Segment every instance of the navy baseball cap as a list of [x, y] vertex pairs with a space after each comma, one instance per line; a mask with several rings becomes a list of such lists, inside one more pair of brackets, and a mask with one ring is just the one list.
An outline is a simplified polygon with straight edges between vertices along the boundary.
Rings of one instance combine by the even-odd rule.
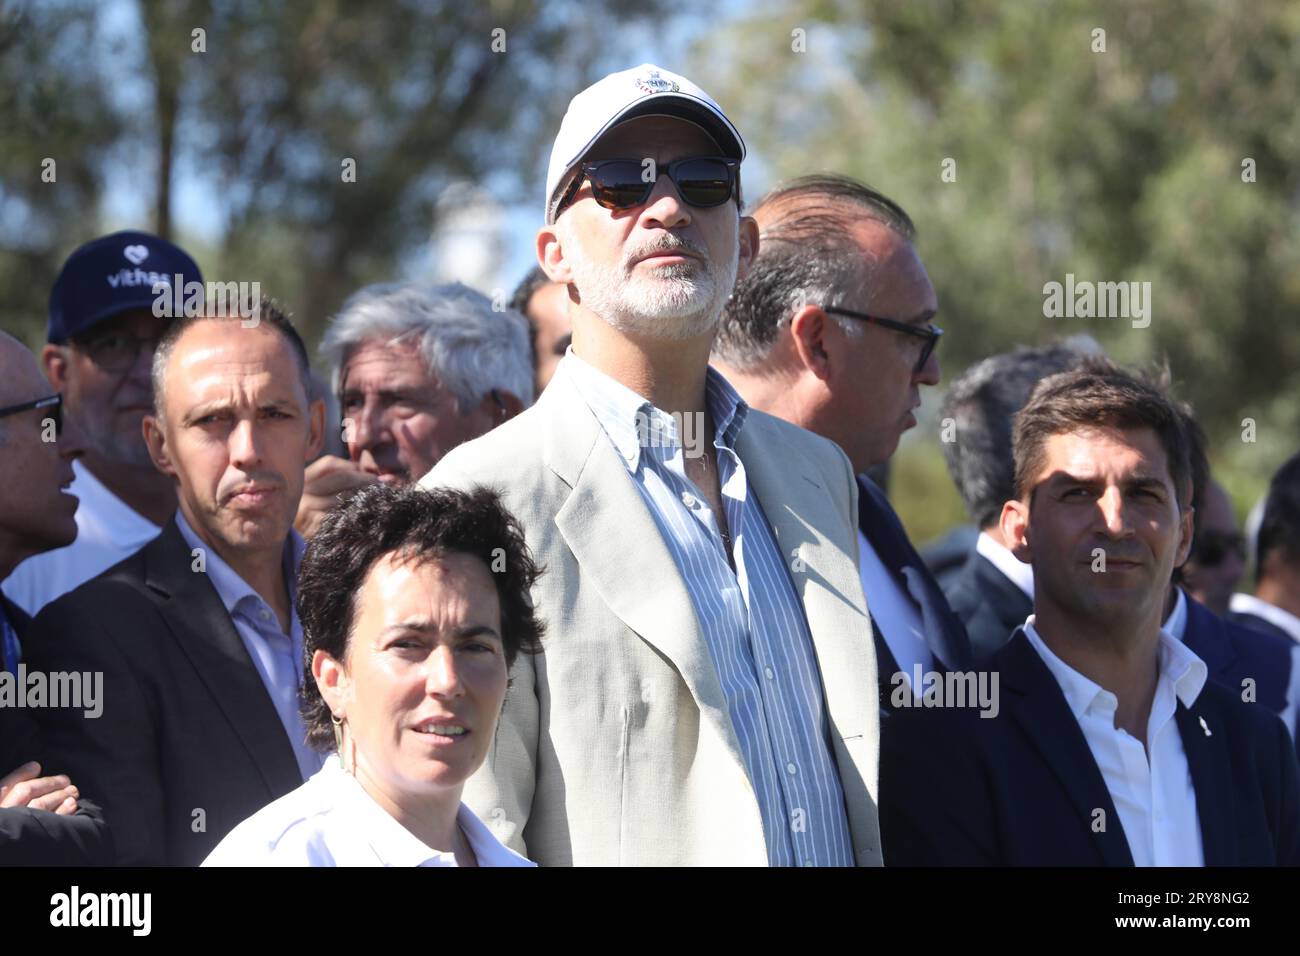
[[152, 308], [156, 298], [154, 284], [161, 282], [171, 286], [180, 281], [182, 296], [186, 282], [203, 282], [199, 268], [192, 258], [177, 246], [155, 235], [137, 231], [120, 231], [91, 241], [77, 248], [65, 262], [52, 288], [49, 303], [47, 342], [60, 344], [106, 320], [127, 311]]

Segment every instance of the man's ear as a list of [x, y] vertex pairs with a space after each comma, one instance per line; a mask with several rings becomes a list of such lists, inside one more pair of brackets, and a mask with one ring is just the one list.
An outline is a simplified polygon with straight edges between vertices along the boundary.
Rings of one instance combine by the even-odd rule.
[[47, 378], [56, 391], [62, 392], [66, 391], [68, 376], [68, 359], [62, 346], [47, 343], [41, 350], [41, 362]]
[[1018, 560], [1026, 564], [1032, 564], [1032, 550], [1030, 542], [1029, 525], [1029, 502], [1013, 499], [1004, 503], [1000, 519], [1000, 531], [1009, 548]]
[[310, 462], [318, 456], [323, 448], [326, 414], [326, 407], [323, 398], [310, 402], [308, 409], [309, 427], [310, 431], [308, 448], [305, 461]]
[[176, 470], [170, 459], [162, 422], [155, 416], [151, 414], [144, 417], [142, 421], [142, 428], [143, 436], [156, 469], [164, 474], [176, 477]]
[[346, 700], [349, 688], [349, 679], [345, 667], [324, 650], [316, 650], [312, 659], [311, 672], [323, 699], [334, 715], [342, 720], [346, 715]]
[[566, 258], [558, 227], [554, 225], [545, 225], [539, 229], [536, 240], [537, 259], [541, 267], [551, 281], [556, 283], [567, 284], [572, 281], [572, 274]]
[[737, 280], [743, 278], [748, 272], [759, 251], [760, 242], [758, 226], [754, 218], [742, 215], [739, 219], [739, 233], [738, 237], [739, 245], [738, 257]]
[[831, 374], [830, 356], [826, 346], [826, 336], [830, 319], [819, 305], [803, 305], [791, 316], [790, 323], [792, 345], [800, 365], [824, 382], [829, 381]]

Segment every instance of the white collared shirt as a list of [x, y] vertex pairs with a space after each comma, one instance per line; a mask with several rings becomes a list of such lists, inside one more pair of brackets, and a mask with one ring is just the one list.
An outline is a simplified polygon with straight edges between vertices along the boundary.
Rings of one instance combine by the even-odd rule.
[[1254, 596], [1242, 593], [1234, 593], [1230, 600], [1230, 611], [1235, 613], [1250, 614], [1265, 620], [1286, 632], [1294, 640], [1300, 643], [1300, 618], [1283, 609]]
[[1136, 866], [1204, 866], [1204, 853], [1194, 785], [1175, 717], [1178, 701], [1190, 709], [1206, 683], [1208, 671], [1204, 661], [1162, 629], [1158, 647], [1158, 678], [1147, 726], [1147, 747], [1114, 724], [1118, 698], [1068, 665], [1049, 649], [1034, 628], [1035, 615], [1030, 615], [1024, 626], [1025, 635], [1057, 681], [1099, 767], [1116, 810]]
[[1177, 587], [1175, 605], [1169, 616], [1162, 625], [1163, 630], [1180, 642], [1184, 641], [1188, 618], [1187, 600], [1184, 592], [1181, 587]]
[[1032, 601], [1034, 594], [1033, 566], [1020, 561], [1012, 552], [986, 532], [982, 531], [977, 538], [976, 551], [988, 560], [1025, 594]]
[[863, 533], [859, 529], [860, 577], [867, 604], [886, 644], [893, 655], [899, 671], [906, 677], [910, 685], [915, 666], [919, 665], [923, 674], [933, 670], [934, 658], [925, 639], [923, 619], [910, 595], [901, 589], [896, 580], [880, 559]]
[[[268, 805], [230, 831], [201, 866], [321, 866], [457, 867], [454, 854], [435, 850], [427, 846], [375, 801], [352, 775], [341, 769], [336, 755], [331, 754], [324, 766], [303, 785]], [[461, 803], [456, 819], [481, 867], [536, 866], [532, 862], [501, 844], [465, 804]]]

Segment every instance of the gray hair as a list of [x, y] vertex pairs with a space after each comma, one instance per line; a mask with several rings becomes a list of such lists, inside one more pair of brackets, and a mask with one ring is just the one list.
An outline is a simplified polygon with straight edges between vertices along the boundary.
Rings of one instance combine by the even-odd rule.
[[339, 392], [342, 370], [351, 352], [365, 342], [380, 339], [388, 342], [409, 341], [415, 344], [430, 374], [453, 394], [462, 413], [472, 410], [493, 388], [513, 394], [527, 407], [532, 404], [534, 381], [528, 325], [523, 316], [511, 309], [497, 309], [490, 298], [458, 282], [433, 286], [411, 283], [372, 284], [354, 293], [330, 321], [319, 351], [331, 369], [334, 392]]
[[1039, 347], [1020, 346], [1009, 352], [992, 355], [972, 365], [950, 385], [940, 408], [940, 421], [951, 419], [956, 431], [955, 440], [942, 442], [942, 451], [949, 471], [971, 519], [981, 530], [996, 524], [1004, 502], [1015, 497], [1014, 467], [1012, 435], [1015, 416], [1027, 403], [1036, 385], [1044, 378], [1074, 369], [1090, 355], [1105, 354], [1091, 336], [1081, 335]]

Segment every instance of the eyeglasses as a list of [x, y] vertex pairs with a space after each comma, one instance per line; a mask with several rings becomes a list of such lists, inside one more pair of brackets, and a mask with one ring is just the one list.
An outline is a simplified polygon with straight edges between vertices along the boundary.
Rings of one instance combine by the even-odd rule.
[[[576, 175], [566, 190], [556, 208], [556, 215], [574, 199], [584, 180], [590, 181], [593, 198], [602, 207], [615, 210], [634, 208], [646, 202], [655, 186], [657, 176], [646, 178], [648, 168], [642, 161], [634, 159], [609, 159], [580, 164]], [[682, 200], [692, 207], [707, 208], [723, 205], [735, 195], [740, 161], [721, 157], [691, 157], [673, 161], [661, 169], [675, 185]]]
[[1194, 542], [1192, 559], [1195, 563], [1204, 567], [1212, 567], [1220, 565], [1230, 554], [1236, 555], [1241, 562], [1245, 560], [1245, 544], [1243, 536], [1238, 532], [1228, 532], [1216, 530], [1206, 530], [1197, 535]]
[[160, 337], [134, 337], [118, 333], [110, 333], [83, 341], [74, 340], [72, 344], [88, 356], [98, 367], [111, 372], [123, 372], [133, 367], [142, 349], [147, 348], [151, 354], [160, 341]]
[[924, 340], [920, 354], [913, 370], [913, 374], [918, 374], [922, 371], [943, 333], [943, 329], [932, 325], [921, 327], [889, 319], [876, 317], [863, 313], [832, 306], [822, 305], [823, 311], [877, 324], [895, 331], [919, 338]]
[[35, 409], [50, 408], [49, 417], [53, 419], [56, 436], [62, 433], [62, 403], [63, 399], [61, 394], [56, 394], [24, 403], [0, 408], [0, 417], [4, 417]]

